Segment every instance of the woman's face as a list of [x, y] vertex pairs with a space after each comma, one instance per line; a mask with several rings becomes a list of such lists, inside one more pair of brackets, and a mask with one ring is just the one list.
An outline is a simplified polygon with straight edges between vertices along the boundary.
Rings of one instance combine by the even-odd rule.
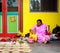
[[42, 23], [39, 21], [37, 21], [37, 26], [40, 26]]

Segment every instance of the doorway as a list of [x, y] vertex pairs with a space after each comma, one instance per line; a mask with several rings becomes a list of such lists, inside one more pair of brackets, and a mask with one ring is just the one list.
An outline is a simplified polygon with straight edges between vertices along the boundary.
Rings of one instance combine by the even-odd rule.
[[0, 3], [3, 5], [1, 7], [2, 9], [0, 13], [0, 36], [8, 37], [9, 36], [16, 36], [18, 31], [20, 30], [22, 33], [23, 29], [23, 12], [22, 14], [23, 10], [23, 7], [22, 9], [23, 5], [23, 1], [21, 0], [1, 0]]

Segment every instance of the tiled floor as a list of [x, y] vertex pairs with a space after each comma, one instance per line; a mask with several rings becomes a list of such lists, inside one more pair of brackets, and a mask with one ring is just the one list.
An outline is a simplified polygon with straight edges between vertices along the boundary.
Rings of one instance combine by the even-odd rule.
[[30, 47], [28, 43], [24, 43], [20, 44], [19, 42], [0, 42], [0, 53], [19, 53], [24, 52], [22, 53], [26, 52], [30, 52], [31, 51]]
[[[27, 52], [27, 53], [60, 53], [60, 41], [53, 41], [47, 44], [38, 44], [38, 43], [34, 43], [34, 44], [27, 44], [30, 45], [30, 47], [32, 51], [31, 52]], [[9, 49], [11, 45], [9, 46], [9, 43], [8, 43], [8, 47], [6, 47], [5, 49], [2, 48], [1, 50], [3, 49], [5, 52], [2, 52], [0, 51], [0, 53], [21, 53], [21, 52], [19, 52], [20, 50], [18, 48], [21, 48], [20, 46], [18, 46], [18, 44], [13, 46], [11, 49], [13, 48], [17, 48], [17, 49], [14, 49], [14, 52], [12, 52], [12, 50], [10, 51], [10, 49]], [[26, 52], [22, 52], [22, 53], [26, 53]], [[0, 45], [0, 48], [1, 48], [1, 45]], [[9, 52], [7, 52], [9, 50]], [[2, 46], [5, 47], [5, 46]], [[26, 44], [25, 45], [26, 46]], [[0, 43], [1, 44], [1, 43]], [[25, 48], [26, 48], [26, 47]], [[7, 48], [7, 49], [6, 48]], [[19, 51], [18, 50], [19, 50]]]

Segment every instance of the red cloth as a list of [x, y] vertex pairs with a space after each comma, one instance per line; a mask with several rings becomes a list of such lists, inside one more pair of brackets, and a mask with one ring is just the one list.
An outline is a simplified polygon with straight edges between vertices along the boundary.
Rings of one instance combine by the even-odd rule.
[[50, 36], [51, 34], [52, 33], [48, 32], [45, 34]]
[[6, 40], [4, 39], [0, 40], [3, 42], [6, 42]]

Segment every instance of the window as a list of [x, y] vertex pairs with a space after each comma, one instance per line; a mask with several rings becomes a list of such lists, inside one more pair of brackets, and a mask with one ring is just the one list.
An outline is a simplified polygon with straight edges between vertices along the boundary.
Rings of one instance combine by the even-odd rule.
[[30, 0], [30, 11], [33, 12], [57, 12], [58, 11], [57, 7], [58, 9], [57, 4], [58, 0]]
[[8, 11], [18, 11], [18, 0], [8, 0], [7, 5], [8, 3]]
[[3, 1], [1, 0], [0, 0], [1, 3]]
[[0, 0], [0, 12], [2, 12], [2, 1]]

